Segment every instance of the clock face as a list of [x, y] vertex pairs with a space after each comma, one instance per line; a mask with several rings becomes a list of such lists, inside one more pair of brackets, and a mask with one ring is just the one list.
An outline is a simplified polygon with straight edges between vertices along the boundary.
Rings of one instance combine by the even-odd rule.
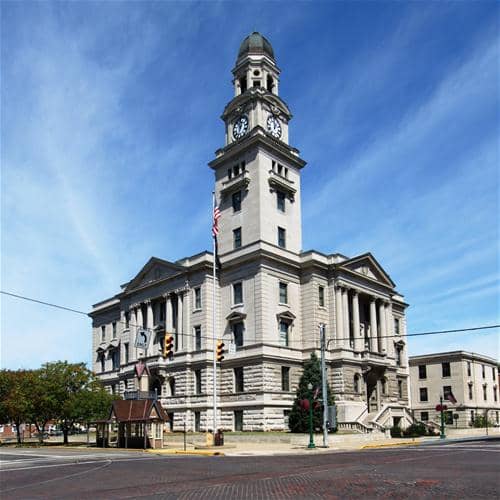
[[233, 136], [235, 139], [239, 139], [245, 135], [248, 130], [248, 120], [247, 116], [243, 115], [236, 119], [236, 120], [233, 125]]
[[275, 116], [274, 115], [270, 115], [267, 120], [267, 129], [270, 134], [274, 137], [276, 138], [280, 138], [281, 136], [282, 131], [279, 119]]

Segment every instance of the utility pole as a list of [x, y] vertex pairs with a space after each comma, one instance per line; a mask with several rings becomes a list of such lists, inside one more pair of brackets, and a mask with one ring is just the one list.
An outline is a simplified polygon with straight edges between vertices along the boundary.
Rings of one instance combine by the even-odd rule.
[[322, 322], [319, 326], [320, 330], [321, 354], [321, 366], [322, 388], [323, 410], [323, 447], [328, 447], [328, 431], [327, 427], [328, 413], [328, 397], [327, 392], [326, 369], [325, 355], [326, 347], [326, 337], [325, 332], [326, 326]]

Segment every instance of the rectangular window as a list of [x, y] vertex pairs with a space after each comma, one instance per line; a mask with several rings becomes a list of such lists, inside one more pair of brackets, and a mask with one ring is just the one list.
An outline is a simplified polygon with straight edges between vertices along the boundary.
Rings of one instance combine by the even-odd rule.
[[282, 248], [286, 248], [286, 231], [284, 228], [280, 227], [278, 227], [278, 246]]
[[497, 394], [497, 388], [495, 387], [493, 387], [493, 394], [494, 402], [497, 402], [498, 397]]
[[421, 421], [425, 422], [429, 420], [429, 413], [427, 412], [420, 412], [420, 417]]
[[[453, 411], [451, 410], [449, 410], [444, 412], [444, 423], [447, 425], [453, 425], [454, 423], [453, 415]], [[455, 415], [458, 417], [458, 414]]]
[[444, 400], [447, 400], [449, 395], [452, 394], [452, 387], [450, 386], [443, 386], [443, 396]]
[[323, 286], [319, 286], [318, 291], [319, 305], [320, 307], [324, 307], [325, 305], [325, 290]]
[[165, 315], [166, 309], [165, 311], [166, 306], [166, 302], [161, 302], [158, 304], [159, 310], [159, 320], [160, 322], [164, 322], [165, 320]]
[[243, 431], [243, 411], [241, 410], [236, 410], [238, 411], [234, 411], [234, 425], [235, 431]]
[[487, 384], [483, 385], [483, 397], [484, 401], [487, 401], [487, 385], [485, 385]]
[[420, 365], [418, 366], [419, 374], [419, 379], [425, 379], [427, 378], [426, 369], [426, 365]]
[[164, 424], [157, 422], [155, 426], [155, 438], [157, 439], [161, 439], [162, 437], [162, 429], [163, 425]]
[[286, 391], [286, 392], [290, 391], [290, 379], [289, 381], [290, 368], [288, 367], [282, 367], [281, 370], [281, 381], [282, 391]]
[[400, 335], [400, 322], [399, 318], [394, 318], [394, 331], [395, 335]]
[[400, 380], [398, 380], [398, 395], [399, 399], [402, 399], [403, 397], [403, 382]]
[[200, 309], [202, 308], [202, 304], [201, 287], [196, 287], [194, 290], [194, 297], [195, 309]]
[[201, 330], [201, 326], [196, 326], [194, 327], [195, 341], [195, 350], [197, 351], [201, 350], [202, 346]]
[[102, 325], [101, 328], [101, 341], [104, 342], [106, 337], [106, 329], [105, 325]]
[[233, 248], [236, 249], [241, 247], [242, 245], [242, 238], [241, 227], [240, 227], [233, 230]]
[[285, 321], [281, 320], [279, 324], [280, 344], [284, 346], [288, 346], [289, 344], [289, 323]]
[[243, 367], [236, 367], [238, 368], [234, 368], [234, 382], [235, 392], [244, 392], [244, 374]]
[[451, 376], [451, 372], [450, 363], [448, 362], [443, 362], [442, 365], [442, 377], [449, 377]]
[[482, 365], [482, 378], [485, 378], [485, 365]]
[[129, 329], [130, 325], [130, 315], [129, 311], [126, 311], [124, 317], [125, 315], [125, 328], [128, 329]]
[[280, 191], [276, 191], [277, 201], [277, 209], [282, 212], [285, 212], [285, 199], [286, 197], [284, 192]]
[[129, 361], [129, 343], [124, 343], [124, 362], [127, 364]]
[[402, 348], [399, 346], [395, 348], [395, 352], [396, 364], [397, 366], [401, 366], [402, 364], [402, 355], [401, 357], [402, 352]]
[[467, 374], [470, 378], [471, 374], [471, 363], [469, 362], [467, 362]]
[[229, 179], [233, 178], [232, 177], [232, 170], [230, 167], [227, 171], [228, 180]]
[[111, 338], [116, 339], [116, 332], [117, 334], [116, 325], [117, 327], [116, 322], [113, 322], [112, 325], [112, 331], [113, 337]]
[[242, 304], [243, 302], [243, 292], [242, 283], [240, 282], [238, 283], [233, 284], [233, 305]]
[[287, 290], [288, 292], [288, 287], [287, 283], [281, 282], [279, 284], [279, 303], [282, 304], [288, 304], [288, 295]]
[[100, 366], [101, 372], [105, 372], [105, 358], [104, 353], [101, 353], [99, 357]]
[[112, 369], [115, 370], [119, 370], [120, 366], [120, 354], [119, 349], [114, 349], [112, 353]]
[[242, 197], [241, 195], [241, 191], [237, 191], [232, 194], [232, 204], [233, 212], [239, 212], [241, 209], [241, 201]]
[[473, 398], [473, 386], [472, 384], [468, 384], [468, 394], [469, 400], [472, 400]]
[[428, 395], [427, 388], [420, 388], [420, 400], [421, 402], [425, 402], [428, 401]]
[[195, 394], [199, 395], [200, 394], [202, 393], [202, 373], [200, 369], [196, 370], [195, 371]]
[[243, 346], [244, 342], [244, 326], [243, 322], [237, 322], [232, 325], [232, 327], [235, 345], [239, 347]]
[[201, 430], [201, 412], [197, 411], [195, 413], [195, 432], [200, 432]]
[[496, 376], [495, 367], [492, 367], [492, 378], [494, 382], [496, 380]]

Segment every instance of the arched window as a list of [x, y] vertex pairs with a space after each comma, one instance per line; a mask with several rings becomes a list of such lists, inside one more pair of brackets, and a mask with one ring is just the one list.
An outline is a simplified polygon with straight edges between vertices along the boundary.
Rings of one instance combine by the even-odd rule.
[[359, 393], [360, 391], [360, 378], [358, 374], [355, 374], [354, 377], [354, 391], [355, 393]]
[[271, 75], [268, 75], [267, 78], [267, 90], [271, 92], [273, 92], [272, 91], [274, 87], [274, 83], [273, 79]]
[[381, 391], [382, 395], [386, 395], [387, 393], [387, 382], [386, 378], [382, 378], [381, 381]]

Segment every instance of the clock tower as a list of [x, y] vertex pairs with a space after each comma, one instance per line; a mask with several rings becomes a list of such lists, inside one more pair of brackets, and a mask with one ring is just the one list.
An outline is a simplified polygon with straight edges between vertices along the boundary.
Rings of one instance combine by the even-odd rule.
[[276, 63], [272, 46], [260, 33], [254, 32], [242, 41], [233, 72], [234, 97], [226, 106], [221, 117], [225, 124], [225, 146], [216, 151], [216, 158], [209, 164], [215, 173], [215, 190], [217, 202], [221, 211], [219, 241], [219, 255], [232, 253], [256, 244], [268, 244], [296, 254], [301, 252], [301, 226], [300, 171], [306, 162], [300, 158], [298, 150], [289, 145], [289, 131], [288, 126], [292, 116], [287, 104], [279, 97], [279, 81], [280, 71]]

